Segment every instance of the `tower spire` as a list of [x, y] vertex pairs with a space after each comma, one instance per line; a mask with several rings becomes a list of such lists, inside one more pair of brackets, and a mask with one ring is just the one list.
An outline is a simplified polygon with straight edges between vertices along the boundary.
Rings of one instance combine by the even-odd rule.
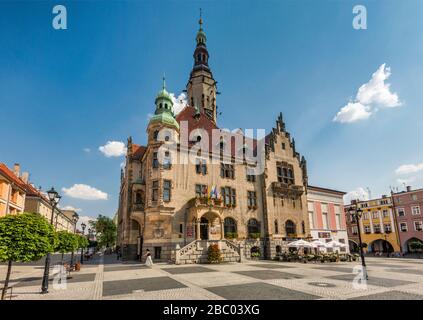
[[200, 29], [198, 29], [202, 31], [202, 26], [203, 22], [202, 17], [202, 10], [200, 7], [200, 17], [199, 21]]

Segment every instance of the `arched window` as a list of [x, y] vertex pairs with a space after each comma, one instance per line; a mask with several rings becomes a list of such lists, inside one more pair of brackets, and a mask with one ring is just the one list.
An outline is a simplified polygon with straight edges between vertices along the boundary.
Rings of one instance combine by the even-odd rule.
[[161, 102], [159, 105], [159, 109], [162, 109], [163, 105]]
[[153, 134], [153, 138], [156, 142], [157, 140], [159, 131], [157, 130], [155, 130]]
[[285, 224], [285, 231], [287, 236], [296, 234], [296, 227], [294, 222], [290, 220], [287, 220]]
[[142, 197], [141, 192], [136, 192], [135, 197], [135, 203], [137, 204], [141, 204], [142, 202]]
[[200, 52], [197, 56], [197, 61], [200, 62], [201, 60], [201, 56]]
[[235, 235], [237, 231], [237, 226], [236, 222], [233, 218], [229, 217], [228, 217], [224, 219], [224, 233], [225, 237], [230, 236], [235, 237]]
[[278, 222], [276, 219], [274, 222], [275, 234], [279, 234], [278, 223]]
[[250, 219], [249, 219], [247, 224], [248, 232], [249, 235], [255, 234], [259, 234], [260, 232], [260, 227], [259, 223], [256, 219], [252, 218]]

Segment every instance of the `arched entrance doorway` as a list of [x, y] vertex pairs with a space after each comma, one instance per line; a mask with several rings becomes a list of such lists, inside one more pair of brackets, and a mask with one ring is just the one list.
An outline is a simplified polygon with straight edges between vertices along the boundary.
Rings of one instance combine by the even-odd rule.
[[414, 238], [411, 238], [404, 243], [404, 247], [406, 248], [406, 252], [411, 253], [422, 253], [423, 251], [423, 241], [417, 238], [413, 237]]
[[372, 242], [369, 247], [369, 252], [376, 253], [390, 253], [394, 251], [393, 247], [387, 240], [381, 239], [379, 239]]
[[205, 217], [201, 217], [200, 224], [200, 236], [201, 240], [208, 240], [209, 238], [209, 222]]

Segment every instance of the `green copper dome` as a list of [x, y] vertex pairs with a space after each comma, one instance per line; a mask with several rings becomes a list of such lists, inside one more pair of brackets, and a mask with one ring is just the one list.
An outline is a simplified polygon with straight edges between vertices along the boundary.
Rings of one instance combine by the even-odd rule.
[[173, 113], [173, 104], [172, 97], [166, 89], [165, 83], [165, 79], [163, 76], [163, 83], [162, 90], [158, 94], [155, 100], [156, 108], [155, 113], [150, 120], [150, 123], [158, 122], [164, 124], [175, 127], [179, 130], [179, 125], [176, 120]]

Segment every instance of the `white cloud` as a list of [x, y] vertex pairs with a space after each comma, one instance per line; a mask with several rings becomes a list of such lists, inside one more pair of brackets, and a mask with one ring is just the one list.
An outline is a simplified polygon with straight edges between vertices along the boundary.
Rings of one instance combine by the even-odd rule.
[[359, 187], [354, 190], [350, 191], [344, 195], [343, 200], [344, 200], [344, 204], [350, 204], [351, 202], [351, 200], [357, 200], [357, 199], [362, 201], [367, 200], [369, 200], [369, 195], [367, 191], [363, 188], [361, 187]]
[[81, 231], [82, 231], [81, 223], [82, 224], [83, 222], [86, 226], [85, 233], [86, 235], [87, 233], [88, 228], [90, 228], [90, 221], [94, 221], [97, 219], [87, 216], [79, 216], [79, 218], [77, 224], [77, 229]]
[[88, 153], [92, 150], [89, 148], [84, 148], [83, 151], [87, 153]]
[[175, 115], [180, 114], [178, 113], [184, 109], [187, 104], [187, 98], [185, 93], [183, 91], [182, 94], [181, 92], [177, 98], [176, 98], [174, 93], [170, 93], [173, 103], [173, 110]]
[[398, 94], [391, 92], [390, 85], [391, 84], [384, 82], [390, 77], [391, 73], [390, 67], [387, 67], [385, 63], [379, 67], [377, 71], [373, 73], [371, 79], [366, 83], [360, 86], [356, 95], [355, 99], [343, 107], [341, 109], [333, 119], [333, 121], [343, 123], [350, 123], [367, 119], [377, 111], [378, 107], [383, 108], [389, 108], [401, 106], [403, 102], [400, 102]]
[[401, 106], [402, 103], [399, 100], [397, 93], [392, 93], [390, 90], [390, 84], [384, 82], [390, 77], [391, 73], [390, 67], [386, 67], [386, 65], [384, 62], [372, 76], [369, 82], [362, 85], [359, 89], [357, 93], [357, 100], [361, 103], [367, 105], [379, 105], [383, 107], [394, 107]]
[[127, 149], [124, 143], [120, 141], [109, 141], [103, 146], [99, 146], [99, 151], [103, 153], [106, 157], [118, 157], [122, 156], [126, 154], [126, 149]]
[[369, 118], [371, 114], [370, 108], [358, 102], [350, 102], [345, 106], [341, 108], [341, 109], [334, 118], [333, 121], [336, 121], [342, 123], [349, 123], [354, 122], [359, 120], [363, 120]]
[[69, 206], [60, 207], [61, 210], [71, 210], [76, 212], [80, 212], [83, 210], [79, 208], [75, 208], [72, 206], [67, 205]]
[[395, 171], [396, 174], [399, 175], [404, 175], [416, 173], [423, 171], [423, 163], [418, 163], [420, 164], [407, 164], [399, 166]]
[[74, 184], [72, 187], [68, 188], [62, 188], [62, 191], [68, 196], [74, 198], [86, 200], [107, 200], [108, 198], [108, 194], [88, 185], [82, 184]]

